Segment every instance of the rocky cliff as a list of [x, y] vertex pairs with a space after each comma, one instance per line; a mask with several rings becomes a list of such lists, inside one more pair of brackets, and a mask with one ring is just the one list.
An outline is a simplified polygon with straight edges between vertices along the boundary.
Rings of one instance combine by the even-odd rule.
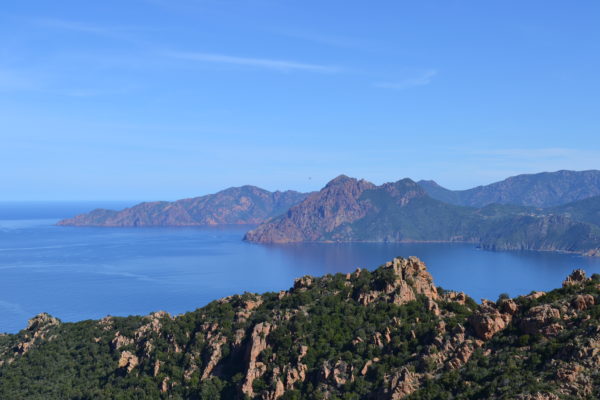
[[358, 269], [353, 273], [299, 278], [288, 292], [237, 295], [221, 299], [193, 312], [175, 316], [160, 311], [144, 317], [107, 317], [98, 321], [64, 323], [46, 314], [37, 315], [18, 335], [0, 335], [0, 399], [124, 398], [189, 399], [426, 399], [443, 398], [466, 399], [530, 399], [597, 398], [600, 394], [600, 304], [600, 279], [587, 277], [584, 271], [576, 270], [563, 282], [563, 288], [546, 293], [538, 292], [512, 299], [504, 295], [496, 302], [485, 300], [479, 305], [463, 293], [437, 289], [424, 264], [415, 258], [397, 258], [375, 270]]
[[246, 234], [245, 240], [262, 243], [279, 243], [317, 241], [350, 242], [354, 241], [381, 242], [462, 242], [473, 243], [485, 249], [502, 250], [526, 250], [561, 251], [592, 255], [597, 254], [600, 248], [600, 227], [596, 224], [600, 219], [600, 196], [558, 207], [545, 209], [510, 205], [493, 204], [480, 208], [466, 207], [450, 204], [431, 198], [421, 186], [409, 179], [377, 186], [365, 181], [341, 176], [330, 182], [319, 192], [312, 195], [286, 213], [262, 224]]
[[284, 212], [292, 206], [302, 201], [308, 194], [291, 191], [279, 192], [271, 192], [252, 186], [244, 186], [227, 189], [214, 194], [171, 202], [146, 202], [121, 211], [98, 209], [86, 214], [79, 215], [73, 218], [60, 221], [57, 225], [68, 226], [104, 226], [123, 227], [146, 226], [186, 226], [240, 224], [258, 224]]

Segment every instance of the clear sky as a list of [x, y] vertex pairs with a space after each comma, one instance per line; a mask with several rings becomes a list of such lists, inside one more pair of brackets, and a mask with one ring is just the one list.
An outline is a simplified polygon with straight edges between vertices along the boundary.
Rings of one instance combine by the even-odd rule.
[[252, 184], [269, 189], [315, 190], [340, 173], [381, 183], [402, 178], [433, 179], [454, 190], [488, 183], [516, 174], [548, 170], [600, 168], [600, 1], [474, 1], [200, 0], [42, 0], [6, 1], [0, 8], [0, 200], [116, 199], [169, 200], [213, 192], [233, 185]]

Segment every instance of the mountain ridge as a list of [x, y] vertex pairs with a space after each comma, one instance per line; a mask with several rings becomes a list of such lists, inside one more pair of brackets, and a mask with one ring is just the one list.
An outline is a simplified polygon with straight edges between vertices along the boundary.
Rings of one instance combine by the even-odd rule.
[[480, 207], [494, 203], [540, 207], [544, 208], [557, 206], [579, 200], [600, 195], [600, 171], [596, 170], [575, 171], [567, 170], [561, 170], [554, 172], [544, 172], [532, 174], [522, 174], [510, 177], [501, 181], [464, 190], [450, 190], [440, 186], [437, 182], [430, 180], [422, 180], [418, 182], [428, 193], [432, 197], [442, 201], [457, 205]]
[[99, 209], [57, 222], [61, 226], [100, 226], [123, 227], [156, 226], [192, 226], [238, 224], [257, 224], [284, 212], [291, 206], [303, 200], [308, 194], [289, 190], [272, 192], [250, 185], [229, 188], [216, 193], [198, 197], [182, 199], [172, 202], [161, 201], [153, 202], [144, 202], [120, 211]]
[[575, 270], [563, 283], [562, 288], [513, 298], [503, 295], [495, 302], [484, 299], [478, 306], [467, 294], [438, 288], [420, 259], [398, 257], [374, 270], [358, 269], [353, 273], [298, 278], [291, 289], [274, 293], [233, 295], [213, 302], [202, 308], [175, 317], [160, 311], [146, 316], [110, 317], [67, 324], [43, 312], [30, 320], [26, 329], [16, 334], [0, 335], [0, 397], [7, 400], [80, 398], [113, 399], [206, 399], [307, 400], [322, 399], [413, 400], [438, 398], [473, 399], [557, 400], [561, 398], [596, 398], [600, 393], [600, 352], [600, 276], [587, 277], [583, 270]]
[[[460, 242], [473, 243], [485, 249], [498, 250], [522, 250], [559, 251], [590, 255], [597, 255], [600, 247], [600, 227], [594, 223], [600, 219], [600, 199], [591, 198], [559, 207], [546, 209], [513, 205], [493, 204], [480, 208], [453, 205], [430, 197], [422, 187], [408, 178], [378, 186], [368, 182], [350, 178], [328, 184], [321, 190], [290, 209], [287, 213], [265, 222], [246, 234], [245, 240], [259, 243], [326, 242]], [[347, 189], [348, 185], [354, 186], [356, 190]]]

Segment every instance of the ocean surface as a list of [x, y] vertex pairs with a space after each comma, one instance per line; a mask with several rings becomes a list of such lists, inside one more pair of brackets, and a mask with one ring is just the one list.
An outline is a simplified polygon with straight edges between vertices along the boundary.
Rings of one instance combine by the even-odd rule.
[[99, 207], [120, 209], [132, 203], [87, 202], [83, 203], [56, 203], [0, 203], [0, 332], [15, 332], [25, 327], [28, 319], [40, 312], [47, 312], [65, 321], [96, 319], [108, 315], [125, 316], [163, 310], [176, 314], [196, 309], [213, 300], [236, 293], [276, 291], [291, 287], [295, 277], [353, 271], [358, 267], [373, 269], [395, 256], [417, 256], [425, 261], [437, 285], [449, 289], [464, 291], [478, 301], [482, 298], [496, 299], [500, 293], [508, 292], [511, 296], [558, 287], [573, 268], [582, 268], [591, 273], [600, 272], [600, 259], [553, 253], [523, 252], [495, 252], [479, 250], [472, 245], [454, 244], [396, 244], [384, 243], [264, 245], [246, 243], [241, 240], [248, 227], [235, 226], [212, 228], [82, 228], [53, 226], [58, 220]]

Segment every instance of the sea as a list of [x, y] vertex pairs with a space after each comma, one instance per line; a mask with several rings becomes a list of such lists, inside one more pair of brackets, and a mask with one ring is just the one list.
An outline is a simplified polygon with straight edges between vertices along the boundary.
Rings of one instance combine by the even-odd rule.
[[101, 318], [107, 315], [119, 316], [142, 315], [159, 310], [177, 314], [193, 310], [221, 297], [248, 292], [259, 293], [289, 289], [297, 277], [351, 272], [360, 267], [373, 269], [396, 256], [417, 256], [425, 262], [437, 285], [447, 289], [463, 291], [478, 301], [482, 298], [495, 299], [503, 292], [513, 296], [560, 287], [565, 277], [575, 268], [582, 268], [590, 274], [600, 272], [600, 259], [566, 254], [542, 252], [497, 252], [481, 250], [470, 244], [352, 243], [337, 244], [325, 243], [266, 245], [243, 242], [243, 237], [249, 226], [153, 228], [100, 228], [55, 226], [59, 220], [98, 208], [121, 209], [134, 203], [123, 202], [0, 202], [0, 332], [14, 333], [26, 327], [28, 319], [41, 312], [46, 312], [67, 322]]

